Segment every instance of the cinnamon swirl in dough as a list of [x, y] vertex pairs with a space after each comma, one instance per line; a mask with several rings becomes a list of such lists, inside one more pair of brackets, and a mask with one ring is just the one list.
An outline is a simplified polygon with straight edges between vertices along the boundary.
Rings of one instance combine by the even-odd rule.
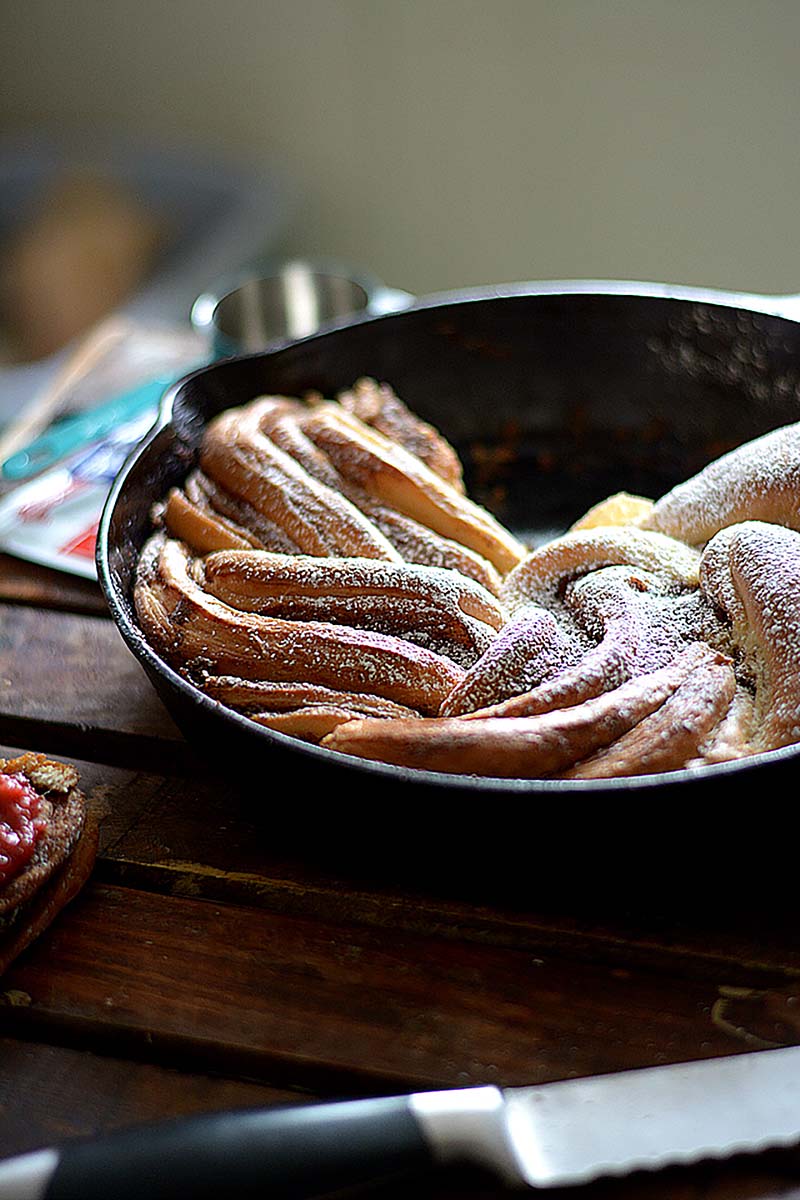
[[[411, 713], [436, 713], [445, 696], [489, 646], [509, 615], [496, 596], [502, 580], [499, 565], [520, 562], [526, 549], [489, 514], [465, 498], [460, 463], [454, 450], [436, 431], [410, 413], [390, 388], [364, 380], [338, 402], [270, 396], [224, 413], [209, 424], [201, 447], [198, 466], [181, 488], [172, 489], [157, 515], [166, 531], [153, 536], [140, 561], [135, 598], [138, 617], [147, 635], [169, 661], [218, 697], [220, 677], [228, 679], [224, 700], [258, 722], [316, 741], [345, 717], [371, 715], [391, 719]], [[251, 703], [253, 686], [260, 688], [257, 703]]]
[[730, 675], [729, 661], [702, 645], [693, 645], [660, 670], [637, 677], [606, 694], [578, 705], [521, 718], [487, 717], [478, 721], [460, 718], [426, 720], [403, 718], [387, 723], [358, 719], [337, 727], [322, 743], [332, 749], [419, 769], [490, 776], [531, 778], [559, 775], [598, 750], [610, 746], [655, 713], [698, 672], [717, 667], [723, 682]]
[[372, 694], [429, 713], [436, 712], [444, 697], [464, 674], [453, 660], [398, 637], [319, 620], [288, 620], [237, 609], [219, 600], [195, 581], [195, 563], [182, 543], [167, 539], [153, 539], [141, 568], [135, 599], [140, 621], [147, 634], [166, 659], [201, 680], [204, 672], [279, 682], [300, 682]]
[[388, 385], [362, 379], [336, 400], [269, 396], [225, 412], [208, 425], [195, 470], [157, 508], [158, 525], [140, 560], [134, 603], [144, 632], [163, 657], [212, 697], [261, 725], [351, 755], [413, 768], [511, 778], [597, 779], [690, 769], [800, 742], [800, 524], [800, 425], [775, 431], [726, 456], [656, 502], [622, 492], [590, 510], [568, 533], [531, 552], [465, 494], [459, 457], [437, 431], [414, 416]]

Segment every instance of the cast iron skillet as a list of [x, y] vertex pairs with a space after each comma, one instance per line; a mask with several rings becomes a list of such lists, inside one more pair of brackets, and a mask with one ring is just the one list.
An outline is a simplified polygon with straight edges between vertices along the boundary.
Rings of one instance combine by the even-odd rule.
[[581, 282], [520, 285], [430, 298], [399, 314], [364, 320], [258, 355], [228, 359], [196, 372], [175, 385], [165, 398], [159, 422], [116, 479], [100, 525], [97, 554], [100, 580], [118, 628], [189, 741], [219, 761], [235, 764], [250, 786], [269, 797], [275, 772], [286, 773], [297, 796], [341, 796], [345, 805], [377, 800], [383, 814], [411, 804], [424, 823], [435, 813], [464, 820], [463, 801], [483, 801], [469, 812], [474, 823], [495, 810], [485, 801], [503, 801], [506, 814], [539, 797], [543, 808], [597, 820], [628, 798], [637, 806], [677, 804], [722, 800], [736, 781], [752, 783], [760, 792], [796, 779], [800, 748], [792, 747], [698, 771], [610, 781], [497, 780], [414, 771], [342, 756], [262, 728], [208, 698], [173, 670], [147, 645], [137, 626], [130, 602], [137, 556], [150, 530], [150, 505], [191, 470], [206, 420], [223, 409], [265, 393], [300, 394], [311, 388], [331, 395], [365, 374], [389, 381], [416, 412], [439, 427], [463, 454], [470, 492], [531, 543], [563, 530], [590, 505], [618, 489], [656, 497], [725, 450], [779, 425], [800, 419], [800, 323], [774, 314], [779, 300], [654, 285]]

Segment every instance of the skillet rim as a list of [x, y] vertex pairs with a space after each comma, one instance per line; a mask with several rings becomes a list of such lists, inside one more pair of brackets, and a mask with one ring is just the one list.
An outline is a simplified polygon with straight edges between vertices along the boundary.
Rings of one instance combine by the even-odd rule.
[[[219, 720], [243, 737], [263, 740], [265, 748], [300, 755], [323, 769], [326, 764], [378, 781], [382, 778], [395, 784], [417, 785], [456, 793], [464, 790], [514, 796], [542, 794], [596, 797], [608, 794], [636, 794], [741, 776], [743, 772], [772, 766], [777, 767], [800, 757], [800, 742], [736, 760], [670, 772], [590, 780], [524, 779], [429, 771], [350, 756], [259, 725], [202, 692], [158, 655], [128, 613], [130, 602], [118, 588], [110, 567], [110, 526], [129, 478], [155, 439], [171, 428], [175, 400], [188, 384], [225, 364], [269, 358], [288, 347], [320, 342], [354, 326], [371, 325], [405, 318], [418, 311], [475, 302], [544, 296], [602, 296], [681, 301], [755, 312], [800, 324], [800, 310], [796, 297], [745, 293], [675, 284], [618, 280], [575, 279], [538, 281], [467, 288], [426, 295], [401, 312], [374, 316], [366, 313], [334, 323], [303, 339], [284, 339], [272, 343], [261, 352], [214, 360], [180, 378], [164, 392], [154, 426], [125, 461], [110, 490], [98, 526], [95, 555], [98, 578], [111, 615], [125, 643], [149, 675], [154, 672], [171, 691], [212, 720]], [[793, 307], [798, 316], [788, 315]]]

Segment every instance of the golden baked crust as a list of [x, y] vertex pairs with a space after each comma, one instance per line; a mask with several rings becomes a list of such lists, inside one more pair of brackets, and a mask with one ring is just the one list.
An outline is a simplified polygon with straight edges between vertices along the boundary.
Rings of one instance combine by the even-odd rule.
[[289, 620], [236, 609], [218, 599], [196, 582], [191, 555], [182, 543], [156, 536], [147, 548], [135, 593], [136, 610], [145, 633], [167, 659], [201, 680], [204, 673], [286, 682], [303, 681], [354, 692], [367, 692], [430, 714], [436, 712], [442, 700], [464, 673], [454, 661], [405, 639], [360, 628], [316, 620]]
[[340, 393], [337, 398], [343, 408], [417, 457], [454, 488], [464, 494], [463, 470], [457, 453], [435, 428], [418, 417], [403, 403], [388, 384], [365, 377], [356, 382], [351, 390]]
[[335, 400], [267, 396], [222, 414], [207, 429], [197, 470], [165, 499], [166, 535], [154, 534], [140, 561], [135, 597], [141, 627], [161, 653], [211, 695], [261, 724], [351, 755], [426, 769], [507, 777], [603, 778], [692, 768], [800, 741], [800, 531], [800, 425], [779, 430], [735, 451], [656, 502], [622, 492], [595, 506], [570, 531], [532, 552], [465, 495], [458, 456], [439, 433], [411, 413], [388, 385], [365, 378]]

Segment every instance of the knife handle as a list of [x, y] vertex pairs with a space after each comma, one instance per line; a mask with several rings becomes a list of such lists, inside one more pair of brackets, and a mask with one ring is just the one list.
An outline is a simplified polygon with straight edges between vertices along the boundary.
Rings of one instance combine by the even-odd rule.
[[65, 1147], [43, 1193], [41, 1200], [173, 1200], [177, 1196], [199, 1200], [216, 1200], [228, 1196], [274, 1200], [315, 1196], [430, 1168], [437, 1161], [406, 1096], [204, 1116], [134, 1129], [99, 1140]]

